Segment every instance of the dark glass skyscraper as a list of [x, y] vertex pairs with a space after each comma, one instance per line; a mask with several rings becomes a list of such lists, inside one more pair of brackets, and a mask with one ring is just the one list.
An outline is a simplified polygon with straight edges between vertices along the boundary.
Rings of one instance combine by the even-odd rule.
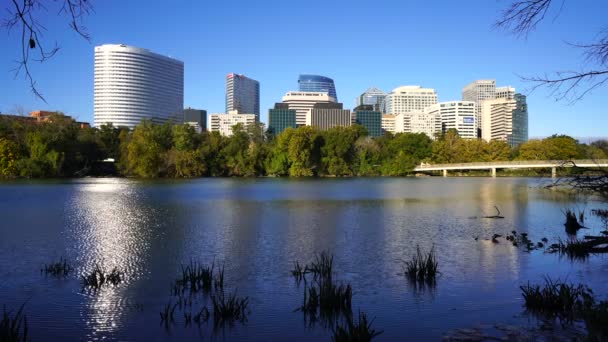
[[269, 110], [268, 119], [268, 130], [271, 134], [275, 135], [279, 134], [289, 127], [296, 128], [296, 109], [289, 109], [289, 105], [286, 103], [276, 103], [274, 108]]
[[335, 85], [333, 79], [324, 76], [303, 74], [299, 76], [298, 82], [300, 91], [313, 92], [326, 92], [337, 101], [337, 97]]
[[260, 109], [260, 87], [259, 82], [239, 74], [231, 73], [226, 76], [226, 113], [236, 110], [240, 114], [256, 114], [256, 121], [259, 121]]

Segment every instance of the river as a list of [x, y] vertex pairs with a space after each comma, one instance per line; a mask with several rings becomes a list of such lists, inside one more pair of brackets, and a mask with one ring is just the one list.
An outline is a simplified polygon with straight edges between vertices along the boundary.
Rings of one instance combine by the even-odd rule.
[[[460, 328], [482, 330], [500, 335], [513, 326], [535, 332], [541, 322], [525, 312], [519, 285], [542, 281], [545, 276], [586, 283], [598, 294], [608, 294], [608, 259], [599, 255], [580, 262], [537, 250], [529, 252], [502, 239], [496, 244], [489, 239], [496, 233], [526, 232], [532, 241], [566, 239], [563, 209], [587, 210], [585, 225], [591, 228], [579, 234], [598, 234], [605, 225], [589, 211], [596, 208], [608, 209], [608, 204], [595, 198], [541, 188], [549, 180], [534, 178], [424, 178], [292, 179], [203, 179], [184, 181], [142, 181], [127, 179], [81, 179], [66, 181], [20, 181], [0, 183], [0, 304], [14, 310], [24, 303], [32, 340], [139, 340], [154, 341], [196, 339], [267, 341], [330, 340], [332, 330], [320, 322], [311, 326], [297, 309], [303, 301], [303, 284], [297, 285], [290, 273], [296, 260], [306, 264], [320, 251], [333, 252], [335, 279], [353, 285], [353, 312], [363, 311], [373, 320], [373, 328], [383, 332], [376, 340], [438, 340]], [[206, 303], [204, 298], [196, 299], [191, 309], [177, 309], [175, 323], [162, 325], [159, 313], [175, 297], [171, 295], [171, 284], [178, 276], [181, 264], [192, 261], [225, 266], [226, 288], [249, 298], [247, 321], [219, 327], [210, 322], [185, 326], [183, 310], [195, 311]], [[435, 286], [414, 286], [403, 277], [401, 260], [412, 257], [417, 245], [424, 250], [436, 249], [440, 273]], [[83, 291], [79, 277], [97, 263], [124, 271], [124, 281], [115, 287], [107, 286], [98, 291]], [[66, 257], [75, 268], [67, 278], [57, 278], [40, 273], [42, 265]], [[480, 218], [495, 214], [497, 205], [505, 219]]]

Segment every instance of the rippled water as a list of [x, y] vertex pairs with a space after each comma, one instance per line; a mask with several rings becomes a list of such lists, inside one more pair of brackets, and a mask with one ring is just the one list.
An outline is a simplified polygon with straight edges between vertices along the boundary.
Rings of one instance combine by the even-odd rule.
[[[178, 182], [146, 182], [124, 179], [89, 179], [66, 182], [24, 182], [0, 183], [0, 304], [15, 309], [25, 302], [32, 340], [153, 340], [212, 339], [225, 340], [330, 340], [331, 330], [321, 325], [307, 326], [301, 312], [293, 312], [301, 304], [303, 291], [289, 274], [295, 260], [308, 263], [318, 251], [329, 250], [335, 254], [336, 279], [353, 284], [353, 308], [376, 318], [373, 327], [384, 332], [377, 340], [438, 339], [453, 329], [500, 324], [527, 326], [538, 323], [524, 312], [519, 286], [529, 281], [537, 282], [547, 275], [588, 283], [597, 294], [607, 294], [608, 259], [601, 256], [574, 262], [538, 251], [528, 253], [502, 241], [497, 244], [487, 240], [495, 233], [527, 232], [533, 241], [565, 239], [562, 209], [608, 208], [604, 202], [539, 188], [543, 180], [518, 178], [392, 178], [384, 179], [289, 180], [273, 179], [207, 179]], [[176, 279], [180, 265], [191, 260], [225, 265], [226, 287], [250, 298], [248, 322], [214, 330], [213, 323], [184, 327], [182, 313], [176, 314], [176, 323], [168, 328], [160, 323], [159, 313], [171, 298], [170, 283]], [[419, 244], [424, 250], [436, 246], [441, 274], [435, 287], [412, 287], [401, 275], [400, 260], [410, 258]], [[78, 276], [97, 263], [125, 271], [125, 282], [116, 287], [107, 287], [96, 293], [82, 291]], [[40, 274], [40, 266], [66, 256], [76, 267], [73, 275], [63, 280]], [[586, 223], [594, 234], [603, 229], [602, 222], [588, 213]], [[506, 218], [501, 220], [474, 218], [495, 213], [495, 204]]]

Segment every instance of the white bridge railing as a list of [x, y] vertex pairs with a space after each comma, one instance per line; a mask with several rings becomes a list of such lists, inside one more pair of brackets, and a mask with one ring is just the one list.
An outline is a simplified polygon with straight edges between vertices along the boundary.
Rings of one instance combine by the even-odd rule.
[[413, 170], [418, 172], [435, 171], [443, 171], [443, 175], [447, 177], [447, 171], [452, 170], [490, 170], [492, 176], [496, 176], [496, 169], [512, 169], [535, 168], [552, 168], [552, 177], [556, 177], [556, 168], [565, 167], [601, 168], [608, 167], [608, 159], [604, 159], [594, 160], [589, 159], [585, 160], [543, 160], [521, 161], [508, 161], [486, 162], [462, 163], [440, 164], [421, 164]]

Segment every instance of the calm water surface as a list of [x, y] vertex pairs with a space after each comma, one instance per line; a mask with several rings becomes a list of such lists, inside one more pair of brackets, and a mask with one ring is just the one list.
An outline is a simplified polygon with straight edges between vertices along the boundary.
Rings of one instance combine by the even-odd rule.
[[[26, 182], [0, 183], [0, 304], [15, 309], [25, 302], [32, 340], [172, 340], [195, 339], [230, 340], [329, 340], [332, 332], [321, 324], [308, 327], [301, 312], [293, 312], [302, 303], [303, 291], [289, 274], [295, 260], [308, 263], [318, 251], [333, 251], [336, 279], [353, 284], [353, 308], [376, 318], [373, 327], [384, 332], [377, 340], [437, 340], [454, 329], [498, 325], [534, 326], [539, 323], [524, 310], [518, 285], [540, 281], [547, 275], [589, 284], [598, 295], [608, 293], [608, 259], [599, 257], [574, 262], [541, 251], [525, 252], [501, 240], [497, 245], [488, 240], [494, 233], [527, 232], [533, 241], [565, 239], [562, 210], [566, 208], [588, 209], [586, 225], [593, 228], [580, 234], [598, 233], [604, 225], [588, 213], [592, 208], [608, 208], [608, 204], [586, 197], [579, 197], [540, 188], [543, 180], [519, 178], [393, 178], [389, 179], [303, 180], [260, 179], [207, 179], [178, 182], [146, 182], [124, 179], [89, 179], [64, 182]], [[225, 263], [226, 287], [250, 298], [250, 312], [247, 323], [213, 330], [213, 323], [184, 327], [183, 314], [177, 309], [176, 323], [168, 328], [160, 324], [159, 312], [171, 300], [170, 283], [176, 279], [180, 265], [193, 259], [206, 263]], [[400, 260], [410, 258], [418, 245], [424, 249], [436, 246], [441, 274], [434, 288], [412, 286], [402, 277]], [[82, 292], [78, 277], [98, 262], [125, 270], [125, 282], [116, 287], [107, 287], [97, 293]], [[73, 275], [64, 280], [40, 275], [41, 265], [66, 256], [76, 267]], [[501, 220], [473, 218], [494, 213], [495, 204], [506, 218]], [[203, 300], [194, 302], [192, 312], [206, 304]]]

